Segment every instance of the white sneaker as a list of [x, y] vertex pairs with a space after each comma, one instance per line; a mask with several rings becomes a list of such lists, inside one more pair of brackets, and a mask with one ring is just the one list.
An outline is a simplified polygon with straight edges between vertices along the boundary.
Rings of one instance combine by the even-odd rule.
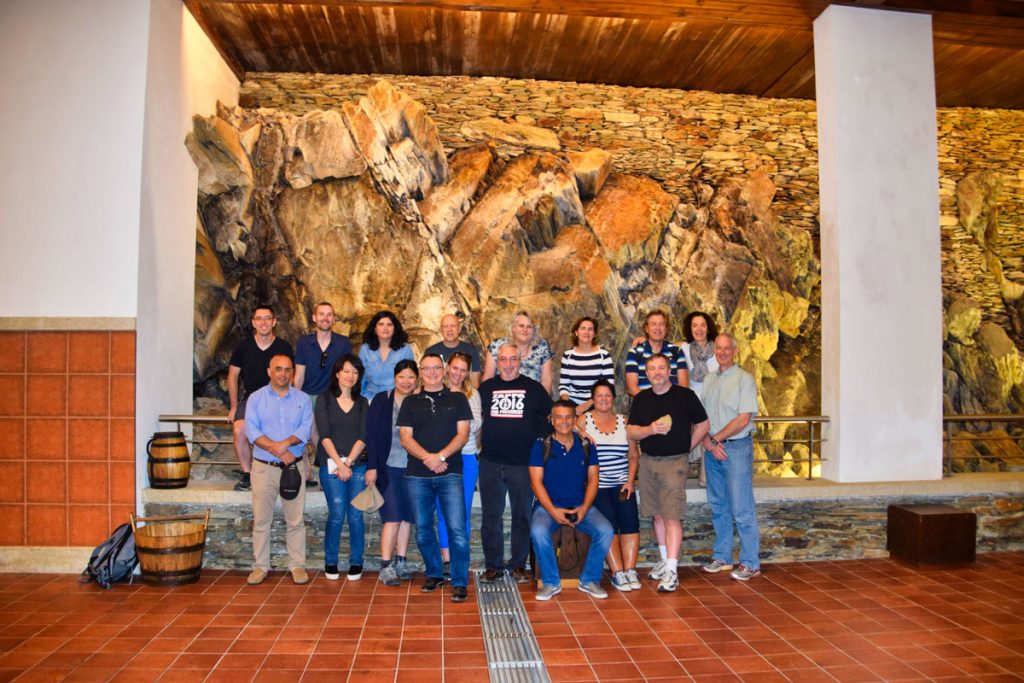
[[667, 564], [665, 560], [660, 560], [650, 572], [647, 577], [652, 580], [661, 580], [664, 576], [667, 569]]
[[669, 570], [666, 570], [657, 588], [658, 592], [672, 592], [676, 591], [678, 584], [677, 572]]
[[626, 570], [626, 574], [627, 576], [632, 590], [639, 590], [643, 587], [639, 579], [636, 569], [635, 568]]
[[623, 592], [627, 592], [633, 590], [626, 572], [621, 571], [615, 573], [611, 578], [611, 583], [616, 590]]

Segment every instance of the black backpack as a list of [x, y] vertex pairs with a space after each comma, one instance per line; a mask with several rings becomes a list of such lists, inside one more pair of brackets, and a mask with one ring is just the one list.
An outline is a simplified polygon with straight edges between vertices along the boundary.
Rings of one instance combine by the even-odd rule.
[[78, 579], [82, 584], [94, 581], [103, 588], [109, 590], [113, 583], [125, 581], [131, 582], [134, 570], [138, 563], [132, 526], [126, 523], [118, 527], [113, 534], [93, 551], [89, 563]]

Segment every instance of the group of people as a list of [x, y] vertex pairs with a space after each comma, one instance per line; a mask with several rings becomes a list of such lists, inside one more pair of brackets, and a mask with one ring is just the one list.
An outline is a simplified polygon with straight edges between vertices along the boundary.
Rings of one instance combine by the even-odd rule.
[[[508, 336], [493, 341], [482, 355], [462, 337], [459, 317], [444, 315], [439, 340], [416, 361], [403, 325], [393, 313], [381, 310], [370, 320], [357, 355], [347, 337], [334, 332], [335, 310], [325, 301], [313, 309], [314, 332], [300, 338], [295, 350], [274, 335], [275, 317], [270, 306], [257, 306], [252, 318], [254, 334], [240, 343], [229, 361], [228, 389], [236, 452], [244, 476], [235, 488], [252, 491], [254, 564], [247, 583], [261, 584], [270, 569], [269, 533], [283, 471], [298, 464], [312, 486], [314, 465], [328, 505], [324, 534], [325, 578], [338, 580], [340, 539], [347, 520], [350, 552], [347, 580], [361, 579], [366, 545], [363, 513], [351, 501], [374, 484], [382, 494], [379, 581], [392, 587], [414, 576], [406, 557], [413, 529], [425, 566], [424, 593], [450, 582], [452, 601], [466, 601], [469, 569], [470, 511], [478, 486], [482, 511], [480, 533], [485, 565], [481, 580], [492, 583], [507, 574], [519, 584], [532, 580], [526, 568], [532, 542], [540, 581], [537, 600], [548, 600], [562, 590], [552, 534], [562, 526], [576, 527], [592, 539], [577, 586], [595, 598], [608, 597], [600, 582], [606, 561], [616, 591], [638, 590], [639, 516], [652, 516], [661, 558], [649, 575], [665, 593], [676, 590], [690, 455], [702, 449], [716, 539], [713, 558], [703, 569], [745, 581], [759, 575], [758, 532], [752, 493], [752, 417], [758, 412], [754, 378], [735, 364], [736, 339], [718, 334], [710, 316], [696, 311], [685, 318], [685, 344], [667, 342], [668, 314], [655, 310], [645, 316], [644, 333], [625, 359], [625, 384], [632, 401], [628, 416], [615, 413], [614, 361], [597, 343], [598, 321], [584, 316], [572, 326], [572, 347], [563, 354], [555, 387], [552, 349], [525, 310], [514, 315]], [[298, 495], [283, 501], [290, 574], [296, 584], [306, 583], [304, 506], [306, 489], [300, 485]], [[506, 557], [504, 535], [506, 498], [510, 504], [511, 544]], [[739, 567], [733, 568], [733, 527], [740, 536]], [[304, 457], [307, 442], [316, 456]]]

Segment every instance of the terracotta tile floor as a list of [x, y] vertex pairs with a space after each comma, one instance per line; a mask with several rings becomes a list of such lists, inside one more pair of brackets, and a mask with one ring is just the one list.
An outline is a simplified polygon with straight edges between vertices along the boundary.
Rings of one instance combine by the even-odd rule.
[[[684, 568], [679, 592], [661, 596], [650, 587], [598, 602], [570, 588], [549, 603], [537, 603], [529, 586], [523, 596], [553, 681], [775, 681], [1024, 681], [1024, 553], [981, 554], [974, 567], [913, 569], [887, 560], [768, 565], [762, 578], [746, 584]], [[487, 669], [475, 597], [460, 606], [450, 603], [447, 591], [425, 596], [418, 591], [419, 581], [396, 589], [378, 585], [371, 574], [358, 583], [328, 582], [317, 572], [309, 586], [297, 587], [278, 572], [259, 588], [244, 586], [245, 573], [205, 570], [199, 584], [173, 589], [121, 585], [109, 592], [77, 584], [75, 576], [6, 574], [0, 587], [0, 681], [443, 681], [487, 681]]]

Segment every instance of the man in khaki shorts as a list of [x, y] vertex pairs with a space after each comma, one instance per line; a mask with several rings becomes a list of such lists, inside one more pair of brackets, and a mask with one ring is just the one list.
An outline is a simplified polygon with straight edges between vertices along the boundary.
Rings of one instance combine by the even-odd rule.
[[655, 354], [646, 360], [646, 371], [651, 387], [638, 393], [634, 399], [627, 424], [628, 438], [639, 442], [641, 453], [639, 472], [639, 502], [641, 516], [654, 516], [656, 523], [663, 523], [666, 531], [663, 558], [648, 576], [659, 581], [658, 592], [674, 592], [678, 586], [677, 569], [682, 537], [682, 523], [685, 513], [686, 493], [685, 489], [689, 450], [704, 438], [709, 428], [708, 418], [700, 401], [691, 389], [671, 384], [669, 359], [662, 354]]

